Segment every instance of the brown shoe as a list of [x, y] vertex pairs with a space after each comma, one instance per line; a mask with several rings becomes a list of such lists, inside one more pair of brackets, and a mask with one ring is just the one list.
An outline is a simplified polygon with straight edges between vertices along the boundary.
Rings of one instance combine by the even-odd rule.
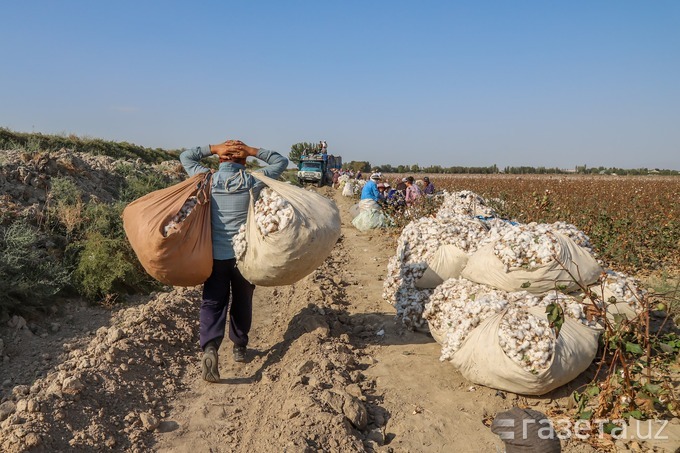
[[220, 377], [218, 367], [218, 358], [217, 349], [214, 344], [210, 343], [206, 347], [203, 353], [202, 360], [202, 374], [205, 381], [216, 383], [220, 381]]

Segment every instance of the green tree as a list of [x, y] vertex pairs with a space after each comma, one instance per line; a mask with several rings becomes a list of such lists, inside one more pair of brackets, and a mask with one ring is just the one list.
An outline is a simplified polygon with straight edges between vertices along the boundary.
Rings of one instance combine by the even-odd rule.
[[367, 174], [371, 169], [371, 164], [367, 161], [350, 161], [343, 164], [343, 169], [350, 169], [353, 171], [361, 171]]
[[291, 146], [291, 150], [288, 157], [293, 162], [297, 165], [300, 161], [300, 157], [303, 155], [309, 154], [317, 151], [317, 144], [306, 142], [301, 142], [295, 144]]

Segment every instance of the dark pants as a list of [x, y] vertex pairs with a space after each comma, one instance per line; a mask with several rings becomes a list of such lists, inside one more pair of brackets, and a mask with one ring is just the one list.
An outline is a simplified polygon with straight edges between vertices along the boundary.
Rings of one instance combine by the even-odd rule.
[[[246, 346], [248, 342], [248, 333], [251, 327], [252, 319], [252, 299], [255, 286], [246, 280], [235, 266], [236, 259], [227, 260], [213, 260], [212, 274], [204, 284], [203, 295], [200, 310], [200, 346], [203, 350], [208, 342], [213, 341], [219, 347], [225, 335], [227, 312], [229, 310], [229, 338], [236, 346]], [[232, 301], [229, 307], [230, 293]]]

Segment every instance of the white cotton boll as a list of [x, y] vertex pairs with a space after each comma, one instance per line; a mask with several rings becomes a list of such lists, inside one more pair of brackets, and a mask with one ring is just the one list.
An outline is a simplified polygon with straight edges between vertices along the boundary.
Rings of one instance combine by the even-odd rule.
[[498, 336], [499, 344], [508, 357], [514, 361], [525, 370], [532, 373], [537, 373], [549, 367], [554, 352], [555, 338], [547, 320], [530, 314], [520, 307], [513, 306], [507, 310], [499, 325]]
[[532, 269], [550, 263], [560, 251], [559, 247], [548, 226], [543, 224], [530, 223], [511, 226], [500, 229], [497, 241], [494, 247], [494, 253], [509, 271], [514, 268], [521, 268]]
[[487, 206], [487, 201], [475, 193], [470, 191], [461, 191], [459, 192], [444, 192], [443, 197], [443, 201], [437, 214], [437, 218], [444, 218], [449, 216], [462, 215], [473, 217], [477, 216], [488, 217], [492, 217], [496, 215], [493, 209]]
[[423, 317], [428, 320], [430, 325], [442, 333], [443, 338], [441, 355], [440, 360], [450, 360], [460, 348], [469, 334], [483, 321], [505, 309], [509, 303], [504, 299], [504, 293], [485, 286], [476, 284], [464, 279], [449, 279], [435, 289], [423, 312]]
[[[253, 220], [258, 230], [263, 237], [281, 230], [288, 226], [294, 217], [294, 211], [292, 205], [277, 193], [269, 188], [265, 188], [261, 191], [260, 196], [254, 205], [254, 216]], [[247, 247], [245, 236], [245, 225], [242, 225], [239, 231], [232, 239], [232, 243], [237, 260], [241, 258]]]
[[191, 196], [193, 197], [188, 198], [180, 209], [178, 213], [171, 217], [170, 221], [163, 227], [163, 233], [166, 238], [172, 231], [179, 229], [179, 224], [183, 222], [191, 213], [196, 205], [198, 200], [196, 196]]
[[[259, 197], [254, 206], [255, 221], [261, 234], [266, 236], [282, 229], [289, 224], [294, 215], [294, 211], [291, 205], [278, 194], [269, 188], [265, 188], [261, 192]], [[281, 218], [287, 218], [288, 220], [284, 222]]]

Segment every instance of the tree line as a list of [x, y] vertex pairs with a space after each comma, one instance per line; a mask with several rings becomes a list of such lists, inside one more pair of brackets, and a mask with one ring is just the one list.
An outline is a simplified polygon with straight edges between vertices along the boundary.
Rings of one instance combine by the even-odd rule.
[[[613, 167], [589, 167], [580, 164], [572, 169], [561, 169], [556, 167], [532, 166], [507, 166], [501, 169], [495, 164], [488, 166], [457, 166], [445, 167], [440, 165], [422, 166], [415, 164], [394, 166], [390, 164], [373, 165], [368, 161], [349, 161], [342, 164], [342, 169], [362, 172], [379, 171], [386, 173], [418, 173], [441, 174], [497, 174], [501, 173], [510, 174], [585, 174], [630, 175], [647, 175], [651, 174], [668, 175], [680, 175], [680, 171], [665, 169], [650, 169], [646, 168], [628, 169]], [[292, 145], [289, 155], [290, 160], [296, 164], [300, 161], [300, 156], [310, 152], [318, 152], [318, 144], [310, 142], [302, 142]]]
[[482, 167], [474, 166], [458, 166], [444, 167], [440, 165], [427, 166], [411, 165], [400, 165], [394, 166], [390, 164], [374, 165], [367, 161], [351, 161], [343, 163], [343, 169], [363, 172], [376, 171], [387, 173], [417, 173], [440, 174], [497, 174], [501, 173], [510, 174], [591, 174], [614, 175], [647, 175], [651, 174], [666, 175], [680, 175], [680, 171], [664, 169], [650, 169], [646, 168], [628, 169], [613, 167], [597, 167], [577, 166], [573, 169], [561, 169], [556, 167], [508, 166], [501, 169], [496, 165]]

